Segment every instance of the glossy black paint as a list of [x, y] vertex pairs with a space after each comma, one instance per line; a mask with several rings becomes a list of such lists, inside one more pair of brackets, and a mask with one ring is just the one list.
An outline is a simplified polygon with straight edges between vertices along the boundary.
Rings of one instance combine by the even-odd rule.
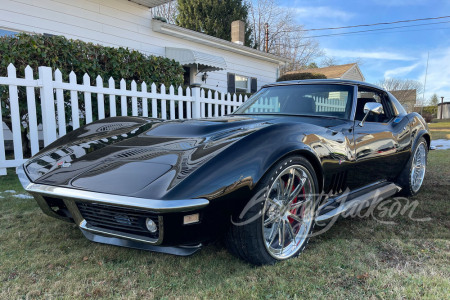
[[[396, 116], [386, 123], [367, 123], [361, 128], [356, 121], [333, 118], [280, 115], [232, 115], [211, 119], [162, 121], [158, 119], [135, 117], [116, 117], [94, 122], [70, 133], [45, 148], [26, 163], [25, 169], [32, 182], [43, 184], [120, 195], [152, 199], [172, 200], [202, 198], [210, 200], [210, 205], [200, 211], [201, 223], [183, 226], [183, 213], [171, 213], [164, 216], [164, 245], [175, 245], [196, 244], [216, 236], [228, 226], [231, 214], [240, 212], [251, 196], [261, 179], [276, 162], [288, 155], [303, 155], [312, 163], [317, 174], [322, 192], [337, 196], [347, 188], [353, 190], [381, 180], [395, 181], [411, 155], [411, 146], [423, 134], [430, 141], [427, 125], [420, 116], [414, 113], [408, 115], [399, 107]], [[358, 86], [366, 84], [355, 82], [344, 82]], [[301, 82], [291, 82], [279, 84], [301, 84]]]

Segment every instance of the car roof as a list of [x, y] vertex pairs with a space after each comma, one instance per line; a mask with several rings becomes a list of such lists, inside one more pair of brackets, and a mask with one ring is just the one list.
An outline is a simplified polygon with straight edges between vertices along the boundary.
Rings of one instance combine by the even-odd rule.
[[383, 88], [366, 82], [350, 80], [332, 79], [308, 79], [306, 80], [298, 80], [284, 81], [267, 84], [261, 87], [279, 86], [286, 85], [292, 85], [313, 84], [332, 84], [353, 85], [364, 86], [378, 89], [383, 91], [387, 91]]

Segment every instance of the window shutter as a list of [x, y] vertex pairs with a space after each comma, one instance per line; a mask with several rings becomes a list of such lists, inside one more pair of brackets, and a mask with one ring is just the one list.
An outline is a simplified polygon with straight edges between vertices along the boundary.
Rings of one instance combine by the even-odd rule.
[[227, 74], [228, 80], [228, 92], [231, 93], [235, 93], [235, 74], [231, 73], [229, 73]]
[[257, 91], [257, 78], [251, 78], [251, 91], [249, 92], [254, 93]]

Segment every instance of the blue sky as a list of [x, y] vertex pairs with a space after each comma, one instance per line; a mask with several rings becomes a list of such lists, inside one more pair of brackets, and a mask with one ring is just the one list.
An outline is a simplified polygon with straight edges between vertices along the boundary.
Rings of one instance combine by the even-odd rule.
[[[392, 77], [418, 80], [424, 82], [427, 59], [427, 55], [429, 51], [429, 62], [425, 98], [429, 99], [433, 93], [445, 97], [444, 101], [450, 101], [450, 18], [445, 19], [405, 23], [390, 25], [328, 31], [318, 31], [310, 33], [315, 35], [400, 26], [439, 22], [449, 22], [425, 26], [401, 28], [378, 32], [370, 32], [344, 36], [326, 37], [316, 38], [328, 56], [336, 57], [338, 63], [349, 63], [357, 60], [362, 63], [360, 67], [365, 77], [367, 82], [374, 83], [385, 77]], [[365, 24], [445, 16], [450, 16], [450, 1], [418, 0], [352, 0], [348, 1], [318, 0], [314, 1], [298, 0], [281, 0], [281, 5], [292, 9], [298, 24], [303, 24], [306, 29]]]

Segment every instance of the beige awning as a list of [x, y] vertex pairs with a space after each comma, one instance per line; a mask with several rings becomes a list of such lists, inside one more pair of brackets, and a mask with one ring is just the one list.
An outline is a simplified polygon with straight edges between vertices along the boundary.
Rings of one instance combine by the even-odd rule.
[[165, 51], [166, 53], [166, 57], [178, 61], [182, 65], [197, 65], [199, 72], [225, 70], [227, 67], [225, 60], [221, 57], [201, 52], [183, 48], [166, 47]]

